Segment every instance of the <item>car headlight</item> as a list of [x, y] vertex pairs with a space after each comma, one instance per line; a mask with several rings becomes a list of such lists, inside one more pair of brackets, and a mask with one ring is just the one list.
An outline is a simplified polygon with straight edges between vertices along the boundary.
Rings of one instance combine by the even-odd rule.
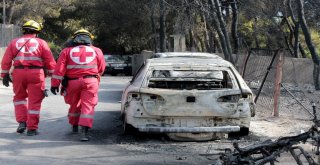
[[127, 97], [127, 101], [129, 102], [133, 100], [140, 100], [140, 94], [138, 93], [132, 92], [134, 93], [128, 93]]

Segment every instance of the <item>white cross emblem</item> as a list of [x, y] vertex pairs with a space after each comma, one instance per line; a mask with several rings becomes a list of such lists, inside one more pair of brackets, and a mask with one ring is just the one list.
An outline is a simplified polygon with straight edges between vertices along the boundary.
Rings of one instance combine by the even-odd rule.
[[96, 55], [96, 54], [93, 48], [86, 46], [79, 46], [72, 48], [72, 50], [70, 52], [70, 57], [72, 61], [78, 64], [87, 64], [91, 62], [95, 59]]
[[32, 38], [31, 39], [29, 38], [21, 38], [16, 41], [16, 45], [15, 45], [18, 50], [20, 50], [20, 52], [25, 53], [32, 53], [38, 49], [39, 45], [38, 41], [36, 39]]

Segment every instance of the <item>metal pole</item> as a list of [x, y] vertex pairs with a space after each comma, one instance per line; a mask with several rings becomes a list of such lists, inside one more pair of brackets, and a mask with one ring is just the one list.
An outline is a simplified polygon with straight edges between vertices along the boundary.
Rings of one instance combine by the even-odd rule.
[[6, 19], [6, 12], [5, 14], [6, 9], [5, 11], [6, 5], [5, 4], [5, 0], [3, 0], [3, 24], [7, 23], [6, 22], [5, 17]]
[[274, 105], [273, 116], [278, 117], [279, 115], [279, 102], [281, 86], [282, 76], [282, 69], [284, 61], [283, 58], [283, 50], [280, 50], [280, 51], [277, 62], [276, 75], [275, 79], [274, 92]]
[[271, 70], [273, 62], [274, 62], [275, 58], [277, 55], [280, 49], [277, 49], [274, 54], [270, 63], [269, 68], [268, 66], [267, 71], [264, 77], [260, 86], [257, 94], [256, 95], [255, 100], [254, 98], [254, 103], [256, 103], [260, 94], [262, 90], [262, 86], [263, 87], [265, 82], [270, 70]]
[[307, 107], [306, 107], [297, 99], [298, 98], [294, 96], [281, 82], [281, 85], [294, 99], [307, 111], [310, 115], [314, 117], [314, 114], [309, 111]]
[[244, 79], [245, 77], [245, 73], [248, 61], [250, 57], [252, 51], [250, 47], [248, 50], [247, 48], [248, 51], [245, 57], [245, 61], [243, 67], [242, 65], [242, 69], [241, 74]]

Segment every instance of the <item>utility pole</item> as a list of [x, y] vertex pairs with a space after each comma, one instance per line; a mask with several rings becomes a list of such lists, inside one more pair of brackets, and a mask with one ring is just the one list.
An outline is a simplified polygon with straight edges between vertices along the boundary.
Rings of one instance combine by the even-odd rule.
[[6, 22], [5, 20], [6, 16], [5, 9], [6, 7], [5, 0], [3, 0], [3, 24], [7, 23]]

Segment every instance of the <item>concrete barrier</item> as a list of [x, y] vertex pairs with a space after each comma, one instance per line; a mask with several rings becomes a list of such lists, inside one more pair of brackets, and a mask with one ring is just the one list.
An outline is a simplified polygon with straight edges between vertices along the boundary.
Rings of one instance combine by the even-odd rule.
[[[1, 65], [2, 59], [6, 49], [6, 47], [0, 47], [0, 73], [1, 71]], [[2, 79], [1, 76], [0, 79]]]
[[140, 53], [142, 54], [134, 54], [132, 58], [132, 75], [136, 75], [135, 74], [142, 65], [146, 59], [149, 59], [154, 53], [155, 52], [144, 50]]
[[[1, 66], [1, 62], [6, 49], [6, 47], [0, 47], [0, 66]], [[0, 69], [1, 71], [1, 68]]]

